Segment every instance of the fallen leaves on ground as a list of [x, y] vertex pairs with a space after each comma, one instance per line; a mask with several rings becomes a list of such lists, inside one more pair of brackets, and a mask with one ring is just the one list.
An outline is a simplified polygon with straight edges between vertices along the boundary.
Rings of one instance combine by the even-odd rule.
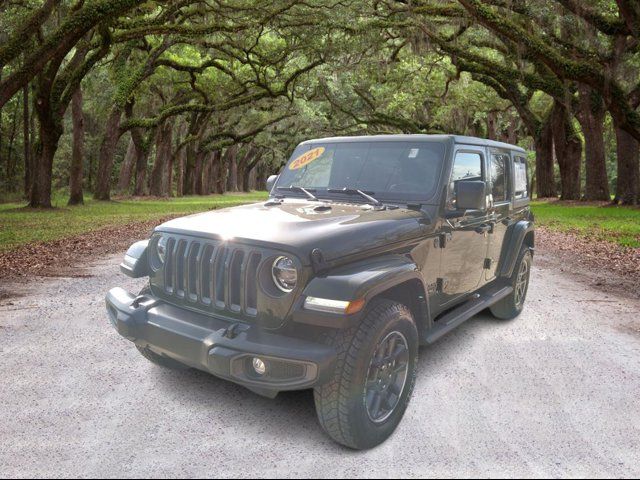
[[623, 288], [637, 295], [640, 285], [640, 248], [623, 247], [615, 243], [599, 239], [594, 236], [586, 236], [568, 232], [561, 232], [542, 227], [536, 227], [536, 250], [556, 258], [563, 269], [572, 270], [580, 269], [591, 272], [597, 286], [618, 284]]
[[135, 222], [127, 224], [102, 228], [84, 234], [50, 242], [40, 242], [24, 245], [7, 252], [0, 253], [0, 278], [38, 276], [83, 276], [90, 275], [90, 271], [86, 270], [84, 266], [89, 262], [99, 256], [109, 254], [123, 252], [135, 241], [148, 238], [153, 228], [171, 217], [159, 221]]

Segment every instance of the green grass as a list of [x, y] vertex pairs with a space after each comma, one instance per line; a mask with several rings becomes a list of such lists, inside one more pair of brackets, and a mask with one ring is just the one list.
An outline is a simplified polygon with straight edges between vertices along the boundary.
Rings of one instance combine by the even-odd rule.
[[107, 202], [98, 202], [87, 198], [84, 206], [67, 207], [65, 196], [56, 196], [53, 201], [55, 208], [50, 210], [35, 210], [24, 207], [24, 203], [8, 203], [0, 204], [0, 252], [7, 251], [31, 242], [56, 240], [92, 231], [103, 227], [138, 222], [157, 220], [170, 215], [185, 215], [218, 208], [223, 208], [246, 203], [261, 201], [267, 197], [266, 192], [253, 192], [248, 194], [234, 194], [184, 197], [165, 200], [159, 199], [126, 199]]
[[533, 202], [532, 208], [536, 218], [536, 224], [559, 231], [576, 233], [583, 236], [589, 236], [608, 241], [624, 246], [640, 248], [640, 209], [628, 207], [583, 205], [573, 203], [568, 205], [561, 202], [542, 202]]

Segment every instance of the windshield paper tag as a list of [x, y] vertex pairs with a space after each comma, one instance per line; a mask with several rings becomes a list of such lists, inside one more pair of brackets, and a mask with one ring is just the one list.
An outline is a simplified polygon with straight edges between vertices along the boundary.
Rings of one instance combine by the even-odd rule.
[[418, 148], [412, 148], [409, 153], [408, 158], [415, 158], [418, 156], [419, 150]]
[[289, 168], [291, 170], [296, 170], [301, 168], [309, 164], [318, 158], [324, 153], [325, 149], [324, 147], [319, 147], [308, 151], [305, 153], [299, 156], [290, 163]]

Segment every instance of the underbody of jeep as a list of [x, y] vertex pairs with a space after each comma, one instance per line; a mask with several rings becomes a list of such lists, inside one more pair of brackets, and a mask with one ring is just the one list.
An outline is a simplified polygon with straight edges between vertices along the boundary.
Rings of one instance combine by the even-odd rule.
[[523, 303], [526, 292], [516, 278], [522, 249], [533, 251], [533, 220], [529, 207], [523, 152], [516, 147], [464, 137], [444, 136], [390, 136], [314, 140], [300, 144], [277, 179], [271, 179], [269, 201], [181, 218], [159, 225], [149, 240], [136, 243], [128, 250], [120, 269], [131, 277], [149, 277], [149, 286], [137, 295], [116, 287], [106, 295], [107, 310], [113, 326], [124, 337], [153, 354], [237, 383], [271, 398], [281, 391], [319, 388], [332, 380], [343, 362], [336, 336], [359, 328], [370, 311], [382, 299], [405, 306], [413, 317], [420, 344], [430, 344], [483, 309], [519, 292]]

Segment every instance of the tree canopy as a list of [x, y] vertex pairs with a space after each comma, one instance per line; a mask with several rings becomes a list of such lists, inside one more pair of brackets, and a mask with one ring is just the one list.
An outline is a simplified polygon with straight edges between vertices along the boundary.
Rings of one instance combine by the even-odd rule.
[[96, 199], [109, 200], [113, 193], [166, 196], [244, 190], [263, 187], [266, 176], [277, 171], [298, 141], [319, 136], [388, 133], [450, 133], [476, 135], [520, 144], [530, 150], [536, 193], [542, 197], [561, 195], [565, 199], [610, 200], [612, 192], [619, 203], [639, 203], [640, 77], [640, 4], [634, 0], [389, 0], [364, 1], [344, 0], [204, 0], [143, 1], [127, 0], [18, 0], [0, 2], [0, 190], [24, 193], [32, 207], [50, 207], [52, 190], [70, 188], [70, 203], [82, 203], [83, 191], [91, 191]]

